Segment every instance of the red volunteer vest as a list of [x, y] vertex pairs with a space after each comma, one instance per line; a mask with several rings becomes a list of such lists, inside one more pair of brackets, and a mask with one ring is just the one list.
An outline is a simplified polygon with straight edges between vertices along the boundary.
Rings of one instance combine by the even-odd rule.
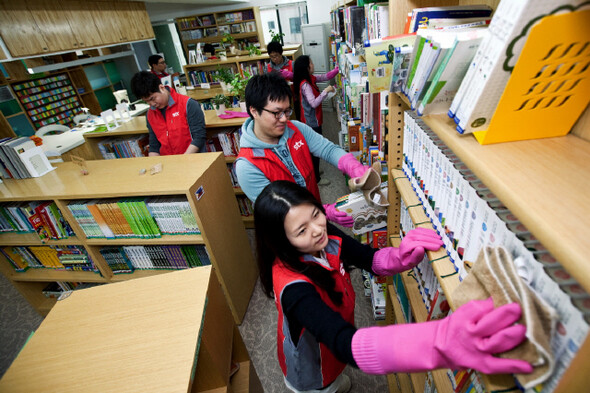
[[[292, 60], [288, 60], [287, 64], [282, 67], [281, 66], [281, 70], [286, 70], [292, 72], [293, 72], [292, 65]], [[270, 73], [275, 70], [272, 67], [271, 62], [267, 64], [267, 72]]]
[[[305, 180], [306, 187], [314, 196], [319, 201], [321, 201], [319, 190], [315, 176], [309, 148], [303, 135], [291, 121], [287, 121], [287, 126], [293, 131], [293, 135], [288, 138], [287, 145], [294, 163]], [[242, 157], [246, 159], [263, 172], [270, 182], [281, 180], [296, 182], [292, 174], [276, 154], [271, 149], [256, 149], [241, 147], [238, 158]], [[264, 155], [254, 154], [254, 151], [263, 151]]]
[[[303, 381], [307, 380], [308, 375], [299, 375], [290, 379], [289, 374], [295, 374], [307, 371], [315, 377], [321, 370], [322, 383], [321, 387], [325, 387], [332, 383], [343, 371], [345, 364], [338, 360], [324, 344], [318, 342], [303, 329], [299, 337], [300, 341], [306, 335], [308, 342], [304, 345], [299, 341], [295, 349], [289, 337], [288, 327], [283, 326], [285, 321], [280, 299], [282, 292], [286, 286], [296, 281], [306, 281], [314, 286], [324, 302], [332, 309], [340, 314], [348, 322], [354, 325], [354, 315], [355, 295], [349, 273], [345, 271], [340, 258], [340, 252], [341, 238], [334, 236], [328, 238], [337, 242], [338, 247], [327, 247], [326, 251], [329, 249], [336, 250], [337, 254], [330, 254], [326, 252], [330, 272], [335, 281], [335, 290], [343, 294], [343, 302], [339, 307], [332, 302], [326, 292], [317, 287], [303, 274], [289, 270], [280, 260], [276, 259], [272, 269], [273, 279], [273, 288], [275, 295], [275, 303], [278, 311], [277, 342], [277, 349], [280, 366], [287, 379], [292, 384], [293, 378]], [[306, 358], [303, 352], [289, 359], [287, 357], [299, 348], [307, 348], [304, 352], [308, 353], [308, 348], [317, 348], [313, 351], [312, 359]], [[319, 389], [319, 386], [293, 386], [299, 390]], [[307, 362], [299, 368], [299, 362]], [[306, 263], [318, 263], [313, 260]], [[316, 363], [310, 365], [309, 362]]]
[[192, 141], [192, 138], [188, 124], [186, 110], [189, 97], [176, 93], [175, 91], [169, 90], [170, 95], [175, 102], [166, 108], [166, 119], [159, 109], [148, 109], [147, 119], [158, 140], [161, 144], [160, 151], [160, 155], [167, 155], [184, 154], [184, 153]]
[[[306, 80], [301, 81], [299, 88], [299, 93], [300, 91], [299, 98], [301, 103], [300, 108], [300, 114], [301, 122], [307, 123], [305, 116], [305, 109], [303, 103], [303, 97], [301, 93], [301, 87], [304, 83], [308, 83], [311, 87], [315, 98], [321, 94], [318, 87], [316, 83], [316, 77], [311, 74], [311, 83]], [[321, 104], [315, 108], [315, 114], [319, 126], [323, 125], [323, 113]]]

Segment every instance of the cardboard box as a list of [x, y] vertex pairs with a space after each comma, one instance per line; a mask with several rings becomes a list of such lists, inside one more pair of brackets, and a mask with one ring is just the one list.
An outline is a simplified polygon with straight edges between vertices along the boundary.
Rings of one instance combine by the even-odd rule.
[[[354, 223], [352, 230], [354, 234], [361, 234], [378, 229], [383, 228], [387, 226], [387, 208], [371, 205], [366, 200], [361, 190], [357, 191], [339, 198], [336, 202], [336, 209], [340, 211], [344, 211], [353, 217]], [[387, 182], [381, 183], [381, 189], [385, 197], [387, 197]]]

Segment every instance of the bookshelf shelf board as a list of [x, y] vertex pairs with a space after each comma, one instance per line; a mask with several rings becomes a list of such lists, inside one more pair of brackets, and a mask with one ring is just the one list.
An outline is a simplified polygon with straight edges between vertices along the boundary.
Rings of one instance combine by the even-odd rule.
[[60, 270], [41, 268], [37, 269], [31, 268], [24, 272], [12, 272], [10, 279], [17, 282], [47, 282], [56, 281], [79, 282], [92, 282], [105, 283], [108, 281], [98, 273], [78, 271]]
[[584, 288], [590, 292], [590, 264], [581, 262], [586, 260], [587, 251], [590, 247], [590, 239], [587, 235], [587, 225], [583, 217], [590, 217], [590, 183], [584, 180], [590, 178], [590, 142], [571, 134], [561, 137], [503, 143], [481, 146], [472, 135], [460, 135], [455, 131], [454, 124], [446, 115], [431, 115], [422, 119], [443, 141], [510, 210]]
[[225, 159], [227, 163], [234, 163], [236, 161], [237, 157], [233, 156], [225, 156]]
[[190, 244], [204, 244], [203, 235], [164, 235], [159, 238], [142, 239], [140, 238], [127, 238], [105, 239], [86, 239], [86, 244], [93, 246], [115, 246], [138, 245], [168, 245], [175, 244], [173, 245]]
[[234, 187], [234, 191], [236, 195], [245, 195], [245, 194], [241, 188], [239, 187]]
[[65, 239], [55, 240], [50, 240], [46, 243], [42, 243], [38, 236], [34, 233], [4, 233], [0, 235], [0, 243], [6, 246], [31, 246], [54, 245], [81, 245], [82, 243], [77, 237], [73, 236]]
[[126, 281], [130, 279], [149, 277], [157, 275], [162, 274], [178, 271], [178, 269], [151, 269], [149, 270], [136, 270], [132, 273], [124, 274], [115, 274], [111, 277], [110, 282], [119, 282]]

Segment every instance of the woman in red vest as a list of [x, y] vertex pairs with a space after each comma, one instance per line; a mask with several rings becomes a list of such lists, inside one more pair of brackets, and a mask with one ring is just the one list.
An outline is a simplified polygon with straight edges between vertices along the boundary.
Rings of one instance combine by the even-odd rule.
[[419, 228], [407, 232], [398, 248], [389, 247], [378, 250], [360, 243], [327, 223], [323, 207], [307, 189], [289, 181], [275, 181], [265, 187], [256, 200], [254, 211], [259, 270], [262, 287], [266, 295], [274, 299], [278, 311], [277, 338], [278, 359], [287, 387], [294, 392], [344, 393], [350, 389], [351, 381], [343, 372], [347, 363], [369, 374], [386, 374], [394, 372], [419, 372], [442, 368], [460, 369], [471, 368], [487, 373], [530, 373], [533, 367], [525, 361], [492, 356], [513, 348], [525, 339], [526, 326], [513, 324], [520, 319], [521, 309], [517, 302], [494, 308], [493, 299], [472, 301], [458, 308], [449, 317], [428, 322], [357, 329], [354, 325], [355, 294], [348, 272], [354, 267], [364, 269], [378, 275], [389, 276], [412, 268], [422, 261], [426, 250], [437, 250], [444, 244], [434, 230]]
[[[304, 55], [297, 58], [294, 63], [293, 70], [293, 78], [295, 113], [298, 120], [308, 125], [318, 133], [322, 135], [322, 126], [323, 120], [322, 103], [329, 93], [334, 92], [335, 88], [329, 84], [321, 93], [316, 83], [327, 81], [335, 77], [338, 73], [338, 67], [326, 74], [313, 75], [314, 71], [314, 66], [313, 62], [309, 56]], [[326, 179], [320, 180], [319, 162], [319, 158], [313, 157], [313, 161], [315, 174], [319, 185], [328, 185], [329, 181]]]

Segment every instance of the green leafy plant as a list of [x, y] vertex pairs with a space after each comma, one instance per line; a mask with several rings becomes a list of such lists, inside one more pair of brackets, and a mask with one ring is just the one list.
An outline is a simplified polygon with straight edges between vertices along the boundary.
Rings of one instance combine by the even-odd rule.
[[235, 40], [233, 36], [232, 35], [228, 33], [224, 33], [222, 38], [221, 41], [223, 45], [231, 46], [235, 44]]
[[262, 53], [260, 49], [254, 45], [251, 44], [246, 47], [250, 56], [259, 55], [263, 54]]
[[211, 99], [211, 100], [217, 110], [221, 105], [223, 105], [230, 106], [230, 101], [228, 97], [223, 94], [219, 94], [215, 96]]
[[239, 73], [236, 73], [233, 78], [229, 83], [229, 89], [230, 93], [238, 99], [238, 101], [245, 101], [245, 89], [248, 82], [251, 76], [248, 72], [244, 71], [245, 76], [243, 79]]
[[229, 68], [225, 67], [222, 67], [218, 65], [217, 68], [217, 74], [214, 75], [215, 80], [223, 82], [227, 84], [229, 84], [232, 80], [234, 76], [233, 72]]
[[271, 42], [277, 42], [282, 43], [282, 37], [286, 36], [285, 35], [284, 33], [278, 32], [280, 33], [276, 33], [272, 30], [269, 30], [269, 32], [271, 36]]

